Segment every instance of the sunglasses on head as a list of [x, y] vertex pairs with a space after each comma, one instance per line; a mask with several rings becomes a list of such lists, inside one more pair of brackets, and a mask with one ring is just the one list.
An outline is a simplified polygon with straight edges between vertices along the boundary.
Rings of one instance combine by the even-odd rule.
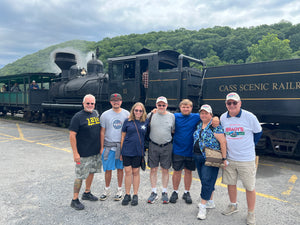
[[161, 105], [159, 104], [156, 106], [161, 107], [166, 107], [166, 105]]
[[239, 103], [235, 101], [233, 102], [226, 102], [226, 104], [230, 106], [231, 104], [236, 105]]
[[94, 103], [87, 102], [86, 104], [89, 105], [91, 104], [92, 105], [96, 104]]
[[142, 113], [144, 111], [142, 110], [135, 109], [134, 112], [138, 112]]

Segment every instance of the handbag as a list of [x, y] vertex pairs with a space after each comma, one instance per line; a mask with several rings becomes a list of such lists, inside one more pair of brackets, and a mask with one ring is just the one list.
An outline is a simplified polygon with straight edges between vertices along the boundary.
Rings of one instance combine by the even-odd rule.
[[144, 156], [142, 156], [141, 165], [140, 165], [142, 170], [145, 171], [146, 167], [146, 164]]
[[205, 164], [206, 166], [219, 167], [223, 168], [224, 166], [224, 161], [222, 159], [222, 155], [221, 151], [216, 150], [206, 147], [205, 146], [205, 151], [206, 159]]
[[141, 147], [142, 157], [140, 165], [142, 170], [145, 171], [146, 167], [146, 161], [145, 163], [144, 153], [142, 149], [142, 146], [139, 132], [137, 127], [135, 121], [133, 121], [136, 128], [140, 143]]

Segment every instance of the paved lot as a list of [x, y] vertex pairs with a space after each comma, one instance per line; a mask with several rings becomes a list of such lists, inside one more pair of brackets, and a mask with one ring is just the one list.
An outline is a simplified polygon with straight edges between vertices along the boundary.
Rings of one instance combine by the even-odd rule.
[[[245, 224], [247, 212], [245, 194], [241, 184], [239, 183], [238, 199], [240, 212], [229, 216], [224, 216], [220, 213], [228, 205], [227, 187], [221, 184], [221, 171], [216, 186], [215, 198], [216, 208], [208, 211], [207, 219], [203, 221], [196, 220], [198, 199], [201, 184], [195, 172], [191, 192], [193, 204], [187, 205], [181, 198], [183, 191], [183, 179], [180, 186], [180, 199], [174, 204], [163, 205], [160, 201], [154, 204], [148, 204], [146, 201], [151, 191], [149, 179], [149, 169], [141, 173], [141, 183], [139, 193], [139, 206], [122, 206], [120, 202], [113, 201], [112, 197], [105, 201], [91, 202], [83, 201], [87, 209], [81, 211], [76, 211], [70, 207], [72, 195], [74, 176], [74, 164], [68, 137], [68, 130], [50, 127], [43, 125], [4, 120], [0, 119], [0, 186], [1, 190], [0, 201], [0, 224], [130, 224], [241, 224]], [[300, 161], [288, 160], [280, 160], [268, 157], [261, 157], [257, 177], [257, 201], [256, 210], [257, 224], [300, 224], [300, 187], [299, 183], [300, 173]], [[104, 173], [95, 175], [92, 191], [95, 195], [100, 196], [104, 187]], [[112, 191], [116, 190], [116, 174], [113, 172]], [[170, 176], [169, 193], [172, 191], [171, 180]], [[161, 192], [160, 173], [158, 187]]]

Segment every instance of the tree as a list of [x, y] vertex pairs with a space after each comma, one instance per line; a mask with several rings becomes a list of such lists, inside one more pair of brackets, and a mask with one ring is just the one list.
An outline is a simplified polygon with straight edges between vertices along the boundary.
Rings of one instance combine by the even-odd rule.
[[292, 50], [289, 45], [289, 41], [288, 39], [280, 40], [277, 36], [277, 34], [269, 34], [265, 36], [264, 35], [262, 39], [258, 41], [258, 44], [254, 44], [250, 47], [248, 47], [248, 50], [250, 55], [247, 60], [247, 61], [252, 62], [256, 62], [274, 60], [284, 59], [288, 59], [292, 57]]
[[211, 50], [210, 51], [208, 54], [208, 57], [207, 57], [203, 59], [206, 64], [207, 67], [211, 67], [225, 65], [226, 63], [221, 61], [219, 57], [217, 56], [215, 51]]
[[290, 42], [290, 46], [294, 52], [300, 50], [300, 33], [298, 33], [291, 35], [289, 38]]

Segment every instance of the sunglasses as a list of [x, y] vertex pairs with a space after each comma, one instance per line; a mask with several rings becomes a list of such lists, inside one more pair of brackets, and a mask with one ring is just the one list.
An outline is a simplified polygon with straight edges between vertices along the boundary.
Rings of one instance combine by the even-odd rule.
[[90, 104], [93, 105], [96, 103], [90, 103], [88, 102], [85, 104], [90, 105]]
[[232, 105], [237, 105], [239, 103], [235, 101], [233, 102], [226, 102], [226, 104], [230, 106], [230, 105], [234, 104]]
[[135, 109], [134, 112], [138, 112], [142, 113], [144, 111], [142, 110]]
[[166, 107], [166, 105], [161, 105], [159, 104], [156, 106], [161, 107]]

